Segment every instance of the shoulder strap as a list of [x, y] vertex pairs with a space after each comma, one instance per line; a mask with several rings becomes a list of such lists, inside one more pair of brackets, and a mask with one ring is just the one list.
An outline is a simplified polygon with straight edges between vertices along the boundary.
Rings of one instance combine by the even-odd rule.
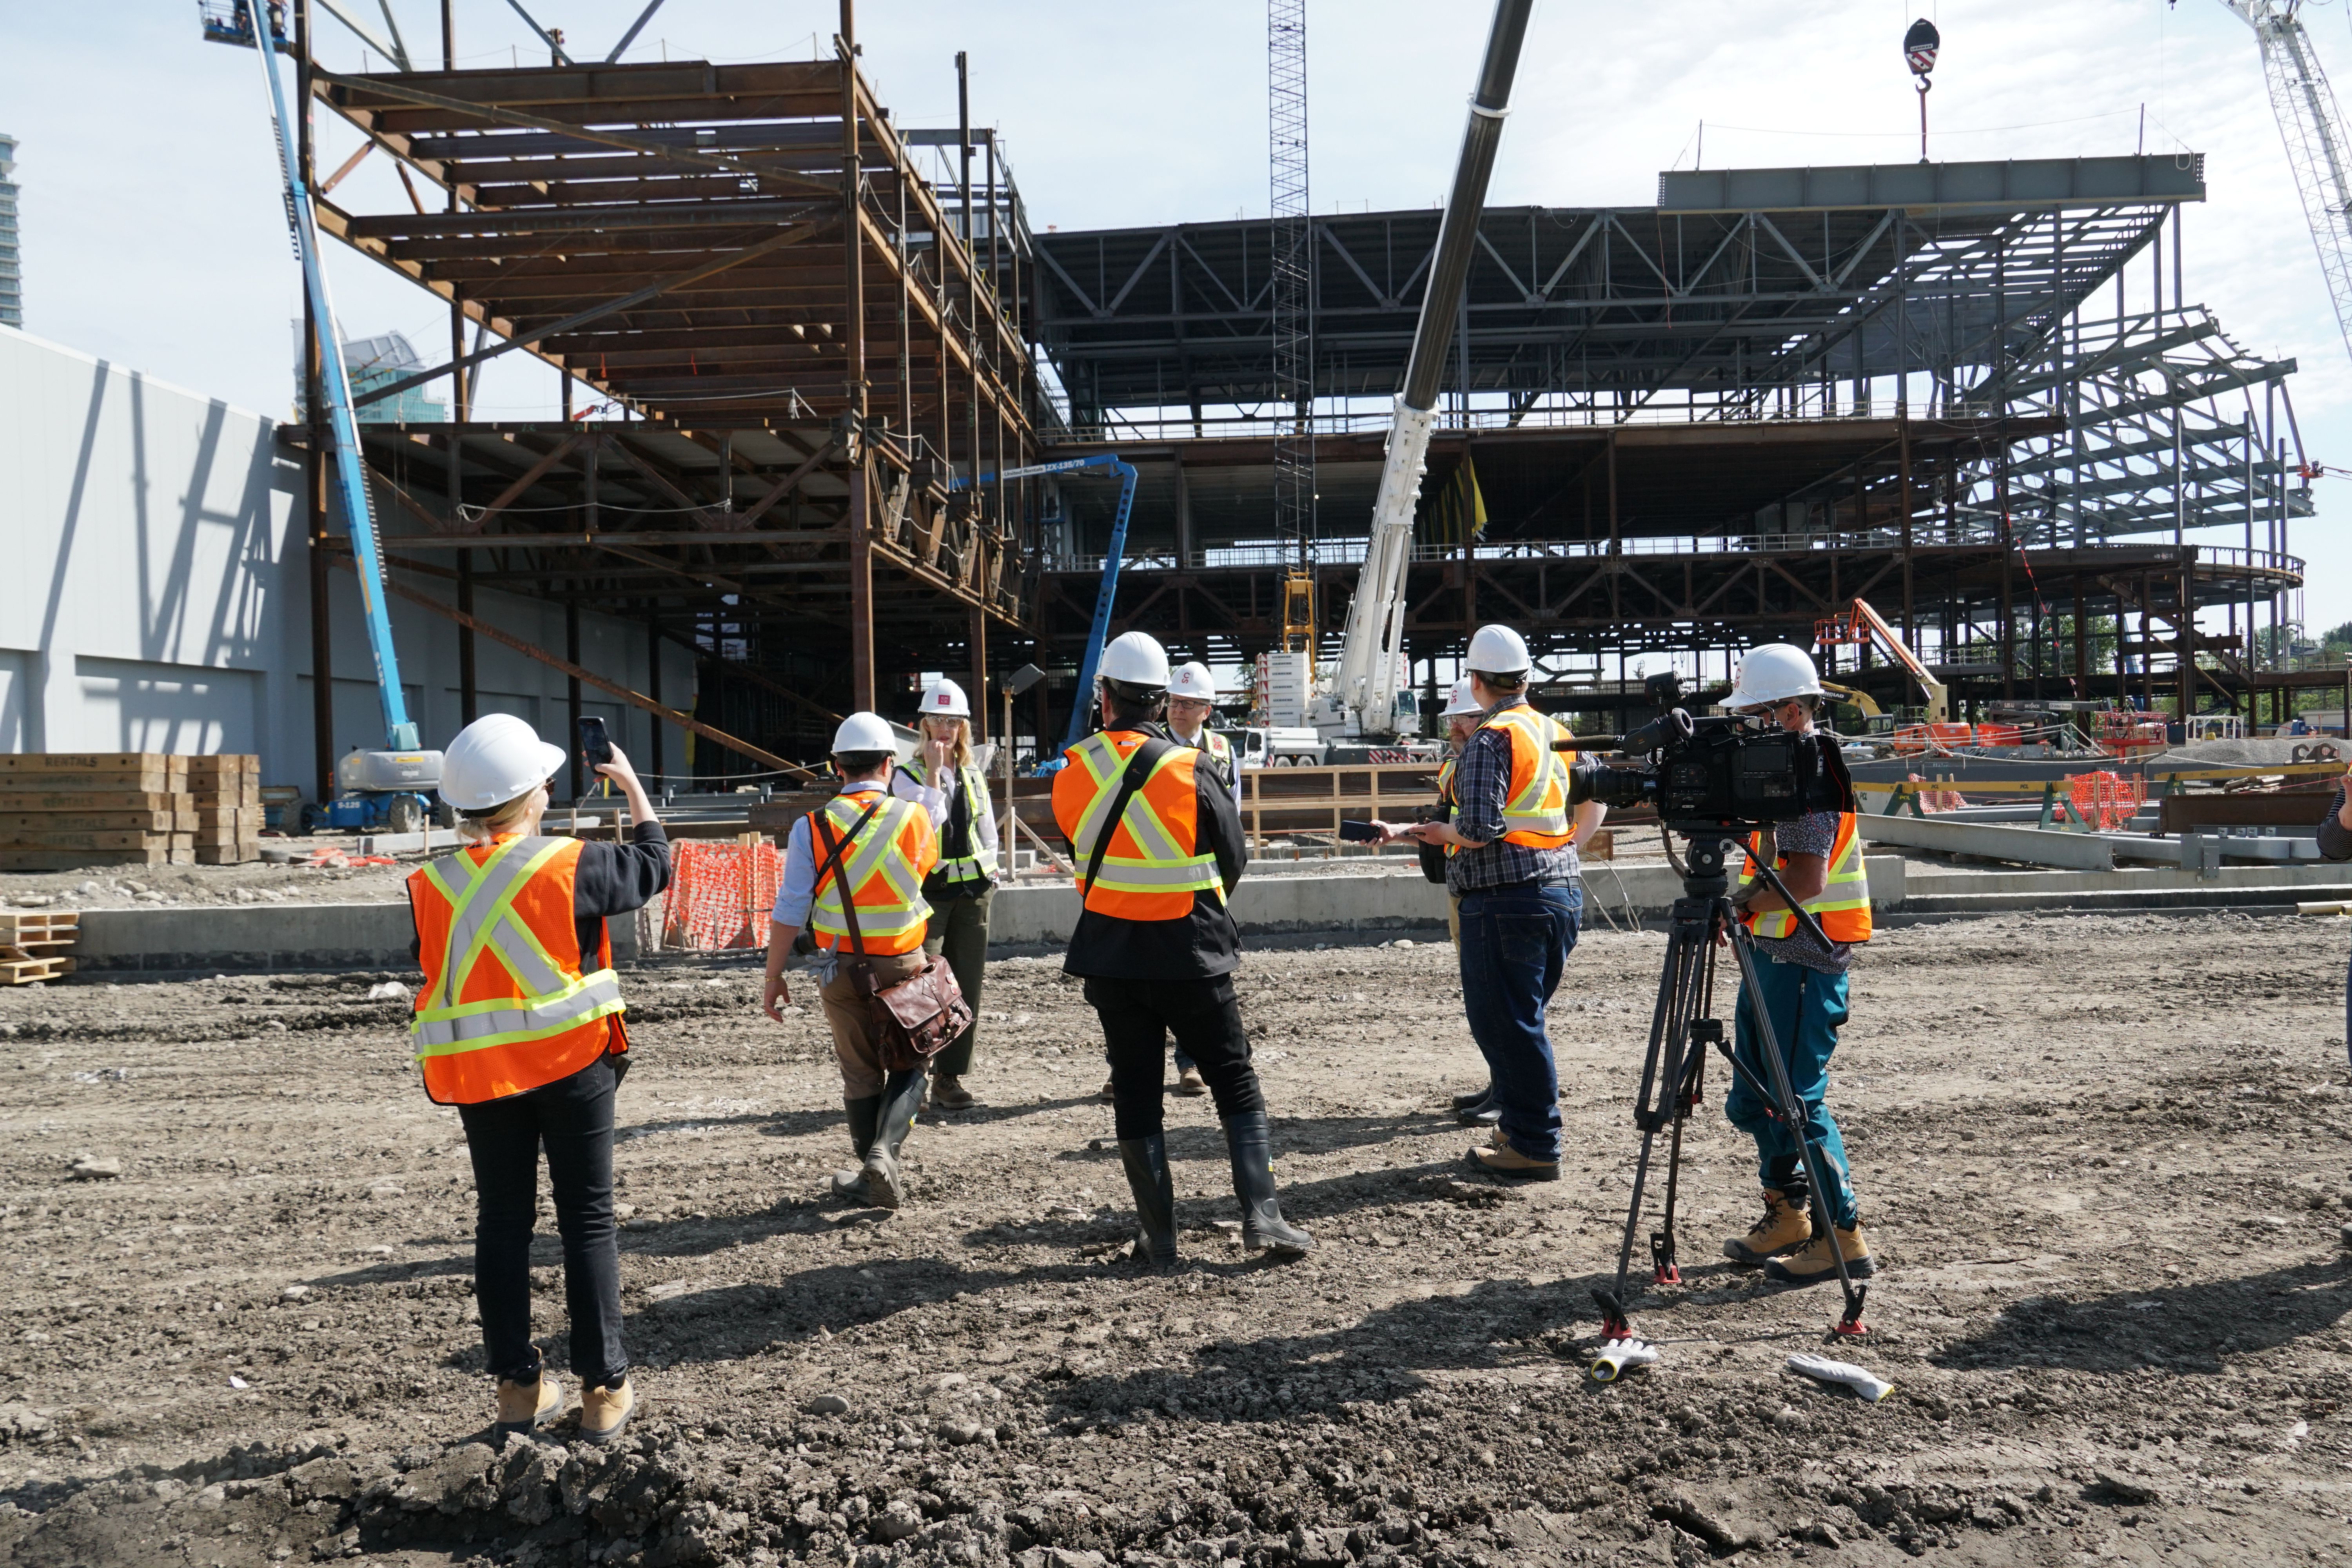
[[832, 822], [823, 815], [823, 807], [816, 814], [816, 830], [824, 839], [829, 856], [813, 879], [812, 889], [821, 885], [828, 872], [835, 878], [841, 896], [845, 921], [856, 953], [863, 957], [862, 939], [855, 912], [854, 892], [847, 883], [844, 858], [859, 833], [889, 797], [886, 795], [866, 809], [837, 844], [832, 840]]
[[1151, 775], [1160, 759], [1176, 749], [1171, 742], [1158, 737], [1147, 738], [1128, 761], [1118, 792], [1104, 819], [1102, 829], [1088, 861], [1086, 881], [1089, 889], [1097, 879], [1101, 862], [1132, 798]]

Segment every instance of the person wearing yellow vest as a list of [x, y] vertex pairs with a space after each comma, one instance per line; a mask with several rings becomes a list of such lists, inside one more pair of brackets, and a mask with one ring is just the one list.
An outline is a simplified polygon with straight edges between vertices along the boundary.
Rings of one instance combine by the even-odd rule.
[[[1200, 763], [1212, 768], [1230, 792], [1236, 782], [1236, 763], [1228, 737], [1210, 728], [1219, 690], [1213, 672], [1203, 664], [1194, 660], [1177, 667], [1171, 671], [1165, 718], [1171, 740], [1202, 752]], [[1178, 1045], [1172, 1053], [1178, 1076], [1173, 1093], [1196, 1098], [1208, 1092], [1195, 1061]], [[1113, 1098], [1110, 1084], [1105, 1084], [1104, 1099]]]
[[530, 1259], [540, 1154], [544, 1148], [562, 1248], [572, 1370], [582, 1381], [580, 1438], [607, 1444], [623, 1431], [637, 1401], [623, 1342], [612, 1165], [615, 1092], [627, 1069], [624, 1006], [604, 919], [636, 910], [667, 888], [671, 871], [666, 835], [636, 775], [620, 749], [594, 770], [620, 786], [635, 826], [625, 845], [539, 835], [552, 778], [567, 758], [514, 715], [491, 714], [465, 728], [445, 752], [439, 794], [461, 816], [464, 847], [407, 879], [423, 979], [414, 1000], [411, 1027], [425, 1091], [436, 1102], [457, 1105], [467, 1138], [477, 1193], [475, 1292], [501, 1432], [530, 1432], [563, 1412], [562, 1387], [531, 1339]]
[[[1416, 824], [1404, 830], [1421, 843], [1446, 846], [1448, 889], [1459, 899], [1459, 958], [1467, 1023], [1488, 1068], [1496, 1128], [1491, 1142], [1470, 1150], [1472, 1163], [1498, 1174], [1530, 1180], [1558, 1180], [1561, 1157], [1557, 1067], [1544, 1016], [1577, 938], [1583, 899], [1576, 842], [1599, 826], [1604, 807], [1591, 800], [1570, 805], [1571, 770], [1593, 765], [1551, 749], [1564, 731], [1526, 700], [1533, 664], [1523, 637], [1507, 626], [1487, 626], [1474, 634], [1465, 658], [1471, 694], [1484, 713], [1449, 780], [1455, 809], [1452, 822]], [[1463, 1107], [1465, 1120], [1476, 1120], [1480, 1106]]]
[[[777, 1023], [792, 997], [784, 968], [803, 927], [813, 935], [821, 1005], [835, 1046], [853, 1148], [861, 1165], [832, 1178], [836, 1194], [886, 1208], [898, 1207], [906, 1193], [898, 1156], [916, 1119], [927, 1076], [920, 1069], [887, 1070], [867, 1000], [845, 962], [862, 948], [878, 987], [887, 988], [922, 970], [930, 909], [921, 889], [940, 858], [937, 837], [928, 807], [893, 793], [896, 738], [887, 720], [860, 711], [843, 721], [834, 738], [832, 758], [841, 781], [838, 794], [791, 827], [767, 947], [762, 1008]], [[858, 938], [849, 933], [853, 912]]]
[[1247, 865], [1247, 847], [1231, 793], [1196, 751], [1172, 742], [1159, 720], [1171, 678], [1165, 650], [1149, 635], [1129, 631], [1103, 649], [1097, 683], [1103, 728], [1067, 749], [1053, 785], [1053, 816], [1073, 851], [1082, 907], [1067, 947], [1065, 972], [1079, 978], [1103, 1027], [1111, 1068], [1118, 1146], [1139, 1216], [1136, 1257], [1158, 1268], [1174, 1262], [1178, 1249], [1172, 1184], [1163, 1138], [1164, 1049], [1169, 1034], [1198, 1065], [1215, 1102], [1227, 1142], [1245, 1248], [1296, 1256], [1313, 1248], [1313, 1237], [1283, 1218], [1273, 1180], [1268, 1121], [1233, 981], [1240, 939], [1225, 900]]
[[932, 911], [925, 942], [926, 952], [944, 957], [973, 1014], [974, 1021], [932, 1061], [929, 1104], [945, 1110], [967, 1110], [976, 1102], [961, 1080], [970, 1072], [974, 1052], [999, 847], [998, 829], [987, 780], [973, 763], [969, 697], [956, 681], [941, 679], [925, 692], [919, 719], [921, 749], [898, 774], [940, 793], [941, 805], [935, 817], [940, 838], [940, 859], [922, 889]]
[[[1727, 1117], [1757, 1142], [1765, 1214], [1746, 1235], [1726, 1240], [1723, 1254], [1780, 1282], [1808, 1284], [1836, 1279], [1835, 1262], [1821, 1224], [1833, 1224], [1849, 1273], [1868, 1278], [1874, 1270], [1839, 1128], [1825, 1104], [1829, 1063], [1848, 1013], [1848, 973], [1853, 950], [1872, 935], [1871, 906], [1851, 791], [1843, 811], [1816, 811], [1753, 839], [1732, 900], [1755, 941], [1757, 994], [1742, 983], [1736, 1010], [1736, 1052], [1760, 1081], [1769, 1081], [1754, 1011], [1760, 1006], [1769, 1018], [1793, 1091], [1804, 1106], [1807, 1137], [1820, 1148], [1834, 1194], [1813, 1194], [1797, 1140], [1743, 1075], [1736, 1075], [1724, 1100]], [[1810, 655], [1788, 644], [1758, 646], [1744, 658], [1725, 706], [1802, 735], [1818, 735], [1813, 719], [1824, 694]], [[1817, 919], [1831, 945], [1823, 949], [1754, 873], [1754, 861], [1767, 856], [1790, 894]], [[1843, 777], [1831, 736], [1819, 737], [1835, 776]]]

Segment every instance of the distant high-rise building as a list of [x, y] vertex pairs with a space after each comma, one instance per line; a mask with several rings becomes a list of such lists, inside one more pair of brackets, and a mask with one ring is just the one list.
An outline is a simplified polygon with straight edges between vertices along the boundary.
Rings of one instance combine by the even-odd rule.
[[21, 328], [23, 324], [17, 210], [18, 187], [12, 180], [16, 143], [12, 136], [0, 132], [0, 324]]
[[[393, 331], [364, 339], [347, 340], [341, 344], [347, 376], [354, 398], [426, 368], [412, 344], [402, 332]], [[356, 408], [359, 423], [439, 423], [446, 417], [446, 403], [428, 395], [424, 387], [415, 387]], [[292, 323], [296, 352], [295, 374], [297, 418], [302, 418], [303, 336], [299, 321]]]

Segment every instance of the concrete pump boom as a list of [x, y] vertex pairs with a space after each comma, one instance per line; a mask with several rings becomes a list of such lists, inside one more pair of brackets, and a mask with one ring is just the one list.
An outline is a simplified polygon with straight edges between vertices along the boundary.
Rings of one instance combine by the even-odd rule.
[[1498, 0], [1425, 290], [1404, 385], [1398, 396], [1372, 519], [1367, 552], [1346, 623], [1344, 649], [1331, 695], [1364, 734], [1392, 734], [1412, 530], [1428, 444], [1434, 423], [1444, 362], [1456, 325], [1472, 253], [1533, 0]]

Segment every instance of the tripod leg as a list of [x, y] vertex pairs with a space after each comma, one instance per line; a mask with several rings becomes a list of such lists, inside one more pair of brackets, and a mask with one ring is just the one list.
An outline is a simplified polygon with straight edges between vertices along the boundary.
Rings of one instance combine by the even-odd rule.
[[1594, 1290], [1593, 1296], [1602, 1313], [1604, 1336], [1623, 1339], [1631, 1332], [1625, 1303], [1634, 1244], [1640, 1230], [1642, 1206], [1657, 1133], [1673, 1127], [1677, 1147], [1680, 1131], [1676, 1107], [1687, 1073], [1686, 1049], [1689, 1024], [1696, 1005], [1703, 1007], [1713, 971], [1707, 939], [1707, 914], [1704, 900], [1678, 900], [1655, 1005], [1634, 1117], [1642, 1134], [1612, 1290]]
[[[1827, 1204], [1838, 1188], [1832, 1184], [1827, 1157], [1808, 1132], [1804, 1108], [1793, 1090], [1755, 966], [1750, 938], [1744, 928], [1733, 926], [1729, 938], [1744, 980], [1744, 989], [1757, 1023], [1770, 1085], [1769, 1099], [1798, 1143], [1818, 1204]], [[1853, 1336], [1865, 1331], [1860, 1319], [1868, 1288], [1855, 1284], [1836, 1236], [1834, 1217], [1822, 1229], [1839, 1278], [1845, 1310], [1836, 1332]]]

